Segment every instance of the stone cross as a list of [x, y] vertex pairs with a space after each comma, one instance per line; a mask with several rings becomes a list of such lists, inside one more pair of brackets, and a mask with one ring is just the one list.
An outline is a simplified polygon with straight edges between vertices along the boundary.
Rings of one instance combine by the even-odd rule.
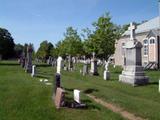
[[62, 57], [58, 57], [57, 62], [57, 73], [60, 74], [61, 72], [62, 61]]
[[131, 21], [129, 29], [130, 31], [130, 40], [134, 40], [135, 38], [135, 33], [136, 27]]

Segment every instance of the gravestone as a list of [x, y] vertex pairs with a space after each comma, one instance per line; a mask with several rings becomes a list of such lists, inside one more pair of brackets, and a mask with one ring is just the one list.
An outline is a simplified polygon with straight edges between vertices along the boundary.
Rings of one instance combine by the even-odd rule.
[[104, 76], [104, 80], [109, 80], [110, 78], [110, 73], [108, 69], [109, 63], [109, 61], [108, 61], [106, 62], [105, 63], [105, 67]]
[[32, 45], [29, 45], [27, 48], [27, 53], [26, 66], [26, 72], [31, 73], [32, 73], [32, 54], [33, 48], [32, 50]]
[[68, 66], [68, 70], [72, 71], [73, 69], [73, 63], [71, 55], [69, 55], [69, 57], [68, 62], [69, 62]]
[[61, 74], [59, 73], [61, 73], [62, 63], [62, 59], [63, 61], [62, 57], [59, 56], [57, 60], [57, 73]]
[[85, 59], [83, 66], [83, 73], [82, 71], [83, 75], [84, 77], [87, 73], [88, 75], [88, 64], [86, 60]]
[[50, 65], [51, 65], [52, 61], [52, 57], [50, 55], [49, 58], [47, 60], [47, 64]]
[[21, 65], [23, 69], [25, 66], [25, 57], [23, 57], [22, 60], [22, 65]]
[[75, 89], [73, 92], [74, 94], [74, 103], [72, 105], [73, 108], [82, 108], [86, 107], [86, 104], [82, 104], [80, 98], [80, 90]]
[[54, 93], [56, 93], [57, 88], [60, 88], [61, 86], [61, 73], [62, 59], [63, 61], [62, 57], [59, 56], [57, 60], [57, 73], [55, 74], [54, 87]]
[[57, 88], [56, 93], [55, 100], [54, 100], [56, 108], [59, 109], [59, 108], [64, 106], [64, 104], [65, 100], [64, 102], [65, 95], [65, 91], [61, 88]]
[[97, 59], [95, 57], [95, 53], [93, 51], [93, 58], [91, 60], [91, 68], [90, 73], [93, 75], [100, 75], [98, 74], [97, 63]]
[[56, 73], [55, 78], [54, 82], [55, 80], [54, 87], [54, 93], [56, 93], [57, 88], [60, 88], [61, 86], [61, 77], [59, 73]]
[[36, 72], [35, 68], [37, 67], [34, 65], [32, 67], [32, 72], [31, 76], [34, 77]]
[[122, 82], [130, 84], [134, 86], [139, 85], [144, 85], [148, 83], [149, 81], [148, 77], [146, 75], [145, 77], [144, 71], [142, 66], [142, 62], [141, 58], [142, 60], [141, 52], [142, 44], [138, 41], [135, 39], [135, 31], [136, 27], [131, 23], [129, 28], [130, 32], [130, 40], [126, 43], [125, 50], [126, 48], [125, 53], [126, 65], [124, 66], [124, 70], [123, 70], [121, 75], [119, 77], [119, 81]]
[[80, 98], [80, 91], [76, 89], [74, 91], [74, 101], [80, 104], [81, 103]]

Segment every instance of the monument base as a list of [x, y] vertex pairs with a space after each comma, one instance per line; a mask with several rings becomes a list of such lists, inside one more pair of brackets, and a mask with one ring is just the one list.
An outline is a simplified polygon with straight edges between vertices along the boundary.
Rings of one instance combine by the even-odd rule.
[[149, 78], [146, 76], [145, 76], [143, 72], [141, 73], [137, 73], [127, 74], [130, 72], [126, 71], [124, 71], [123, 70], [122, 75], [119, 76], [119, 81], [125, 83], [130, 84], [134, 86], [143, 85], [145, 85], [149, 83]]
[[104, 80], [109, 80], [110, 78], [110, 72], [105, 70], [104, 73]]

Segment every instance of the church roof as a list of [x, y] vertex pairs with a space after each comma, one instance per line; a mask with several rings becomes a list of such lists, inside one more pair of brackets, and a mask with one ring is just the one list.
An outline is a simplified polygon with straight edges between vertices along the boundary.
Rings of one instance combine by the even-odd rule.
[[[154, 18], [148, 21], [137, 26], [137, 28], [135, 32], [137, 33], [135, 34], [151, 31], [149, 30], [154, 30], [159, 28], [160, 26], [160, 17], [155, 17], [157, 18]], [[121, 36], [126, 36], [130, 34], [130, 31], [129, 30], [125, 31], [125, 33]]]

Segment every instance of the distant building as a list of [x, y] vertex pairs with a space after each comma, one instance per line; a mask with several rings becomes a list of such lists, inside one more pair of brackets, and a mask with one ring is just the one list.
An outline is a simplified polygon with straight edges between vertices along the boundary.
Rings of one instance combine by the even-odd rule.
[[[143, 47], [141, 53], [142, 51], [142, 65], [144, 66], [148, 66], [146, 65], [152, 64], [151, 67], [157, 67], [159, 59], [160, 54], [159, 50], [160, 46], [158, 48], [158, 39], [159, 39], [158, 35], [160, 31], [159, 27], [160, 25], [160, 20], [159, 16], [137, 26], [136, 33], [136, 39], [142, 43]], [[116, 43], [115, 46], [116, 48], [114, 56], [115, 65], [119, 65], [123, 66], [124, 65], [125, 55], [125, 50], [124, 48], [126, 41], [130, 40], [130, 31], [127, 30], [122, 36]]]

